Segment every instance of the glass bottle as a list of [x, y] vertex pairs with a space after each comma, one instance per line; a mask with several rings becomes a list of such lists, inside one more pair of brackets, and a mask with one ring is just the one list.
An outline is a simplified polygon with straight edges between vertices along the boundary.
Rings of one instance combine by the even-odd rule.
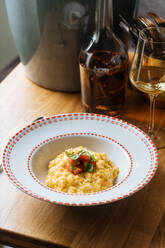
[[120, 110], [124, 103], [125, 97], [125, 92], [126, 86], [128, 79], [128, 58], [126, 50], [124, 45], [115, 35], [112, 30], [113, 18], [113, 13], [112, 0], [97, 0], [96, 2], [95, 25], [95, 29], [91, 37], [88, 42], [82, 46], [79, 59], [81, 85], [82, 105], [85, 112], [91, 112], [103, 114], [114, 115], [118, 115]]

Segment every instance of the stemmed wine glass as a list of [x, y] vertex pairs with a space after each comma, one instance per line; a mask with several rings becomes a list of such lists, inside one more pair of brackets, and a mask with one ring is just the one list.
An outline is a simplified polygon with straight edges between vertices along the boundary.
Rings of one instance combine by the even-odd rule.
[[154, 130], [154, 123], [155, 101], [157, 96], [163, 92], [165, 92], [165, 27], [158, 27], [160, 28], [153, 27], [150, 28], [146, 28], [140, 31], [137, 45], [135, 53], [133, 59], [129, 77], [132, 84], [139, 90], [144, 93], [148, 93], [150, 100], [150, 118], [148, 130], [148, 134], [157, 145], [159, 137], [155, 135]]

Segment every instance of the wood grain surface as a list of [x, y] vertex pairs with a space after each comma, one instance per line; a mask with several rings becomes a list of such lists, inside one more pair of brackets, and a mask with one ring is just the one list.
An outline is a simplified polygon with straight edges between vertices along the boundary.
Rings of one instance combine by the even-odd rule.
[[[20, 191], [10, 183], [7, 177], [4, 173], [0, 173], [0, 242], [18, 247], [26, 247], [31, 248], [48, 247], [97, 248], [118, 248], [122, 247], [127, 248], [161, 248], [165, 247], [165, 150], [165, 144], [161, 144], [159, 151], [159, 168], [153, 180], [143, 189], [130, 197], [108, 205], [89, 207], [69, 207], [56, 205], [33, 198]], [[0, 133], [1, 137], [0, 142], [0, 155], [2, 155], [3, 149], [8, 139], [20, 129], [30, 123], [36, 118], [40, 116], [49, 116], [60, 113], [77, 112], [82, 112], [80, 94], [76, 93], [74, 94], [51, 91], [40, 87], [25, 78], [22, 66], [18, 65], [13, 71], [0, 85]], [[136, 124], [143, 122], [147, 123], [149, 106], [142, 96], [135, 91], [128, 90], [127, 96], [122, 118]], [[158, 128], [165, 126], [165, 109], [156, 109], [156, 124]]]

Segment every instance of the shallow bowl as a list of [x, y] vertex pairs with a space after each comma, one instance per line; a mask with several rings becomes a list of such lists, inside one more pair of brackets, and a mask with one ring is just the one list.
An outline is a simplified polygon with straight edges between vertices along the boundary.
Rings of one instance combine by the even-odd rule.
[[[113, 202], [129, 196], [141, 189], [149, 182], [155, 173], [158, 165], [158, 157], [156, 148], [149, 137], [142, 131], [135, 126], [122, 120], [108, 116], [95, 114], [77, 113], [72, 114], [67, 114], [57, 115], [39, 120], [24, 128], [11, 138], [5, 148], [3, 155], [3, 167], [10, 180], [20, 189], [26, 193], [39, 199], [59, 204], [73, 206], [87, 206], [104, 204]], [[103, 191], [87, 194], [69, 194], [55, 191], [49, 188], [45, 184], [45, 179], [47, 174], [49, 161], [53, 159], [60, 153], [67, 149], [81, 145], [90, 150], [97, 152], [105, 152], [109, 158], [119, 169], [119, 174], [114, 186]]]

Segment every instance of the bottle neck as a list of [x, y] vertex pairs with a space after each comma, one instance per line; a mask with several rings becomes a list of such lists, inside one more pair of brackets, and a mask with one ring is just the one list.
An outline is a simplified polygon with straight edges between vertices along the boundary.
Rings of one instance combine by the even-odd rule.
[[99, 35], [100, 30], [105, 29], [107, 29], [109, 32], [112, 28], [113, 22], [113, 5], [112, 1], [114, 0], [97, 0], [96, 5], [96, 31]]

